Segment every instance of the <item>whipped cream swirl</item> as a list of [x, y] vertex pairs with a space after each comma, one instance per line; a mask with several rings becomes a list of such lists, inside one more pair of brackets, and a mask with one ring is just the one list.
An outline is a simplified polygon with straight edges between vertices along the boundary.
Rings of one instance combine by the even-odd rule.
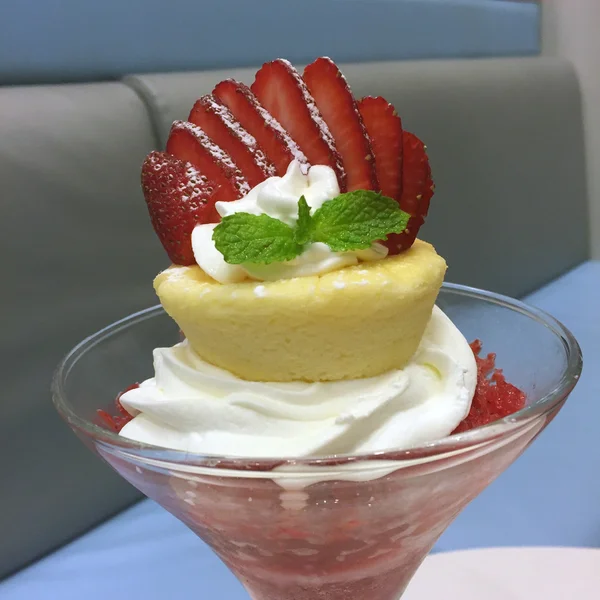
[[[291, 261], [266, 265], [254, 264], [233, 265], [226, 262], [221, 254], [215, 247], [212, 237], [216, 224], [202, 224], [196, 226], [192, 233], [192, 246], [196, 262], [207, 274], [220, 283], [235, 283], [249, 278], [257, 280], [268, 281], [321, 274], [336, 270], [365, 261], [382, 259], [387, 256], [387, 247], [375, 242], [370, 249], [339, 253], [334, 252], [325, 244], [319, 242], [308, 245], [303, 253]], [[305, 174], [298, 160], [292, 160], [284, 177], [270, 177], [256, 186], [242, 199], [230, 202], [216, 202], [216, 209], [221, 217], [243, 212], [256, 215], [265, 214], [291, 225], [296, 223], [300, 196], [304, 196], [313, 214], [325, 202], [339, 195], [340, 191], [335, 171], [326, 165], [311, 166]]]
[[474, 356], [466, 340], [452, 321], [436, 306], [417, 352], [406, 367], [376, 377], [346, 381], [307, 383], [301, 382], [277, 383], [245, 381], [226, 371], [204, 362], [185, 341], [171, 348], [159, 348], [154, 351], [155, 376], [122, 396], [121, 404], [135, 418], [122, 429], [121, 435], [137, 441], [189, 452], [230, 456], [277, 458], [298, 458], [405, 448], [441, 438], [451, 433], [468, 413], [475, 389], [477, 371]]

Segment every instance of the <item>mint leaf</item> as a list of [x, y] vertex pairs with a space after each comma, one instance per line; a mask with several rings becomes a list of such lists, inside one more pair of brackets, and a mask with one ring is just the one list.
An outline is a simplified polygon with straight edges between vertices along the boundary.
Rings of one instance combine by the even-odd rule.
[[236, 213], [222, 219], [220, 223], [214, 230], [212, 238], [215, 243], [216, 249], [223, 254], [225, 261], [230, 264], [240, 264], [244, 263], [267, 264], [292, 260], [302, 252], [302, 246], [296, 241], [293, 228], [282, 222], [265, 214], [259, 215], [254, 215], [247, 213]]
[[342, 194], [331, 200], [324, 203], [315, 213], [312, 217], [312, 233], [310, 241], [326, 243], [335, 253], [368, 248], [377, 240], [386, 240], [389, 233], [400, 233], [406, 228], [410, 215], [400, 209], [396, 201], [373, 191], [359, 190]]
[[226, 262], [232, 264], [267, 264], [290, 261], [300, 255], [307, 244], [318, 242], [325, 243], [335, 253], [369, 248], [376, 240], [386, 240], [389, 233], [401, 233], [406, 228], [410, 215], [401, 210], [395, 200], [372, 191], [356, 190], [327, 201], [311, 216], [311, 210], [303, 195], [298, 202], [298, 218], [295, 228], [265, 214], [237, 213], [226, 217], [215, 227], [212, 238], [218, 251], [223, 255]]
[[310, 208], [308, 205], [304, 196], [302, 196], [298, 203], [298, 218], [296, 226], [295, 235], [296, 242], [299, 244], [304, 245], [311, 241], [312, 229], [312, 218], [310, 214]]

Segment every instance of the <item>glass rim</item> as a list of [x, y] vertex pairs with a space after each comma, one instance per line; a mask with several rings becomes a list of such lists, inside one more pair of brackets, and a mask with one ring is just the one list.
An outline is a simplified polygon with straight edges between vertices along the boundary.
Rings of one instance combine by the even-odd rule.
[[410, 464], [414, 461], [442, 459], [454, 454], [488, 444], [529, 425], [559, 407], [577, 383], [582, 369], [583, 361], [580, 346], [571, 331], [555, 318], [541, 309], [501, 294], [464, 285], [444, 282], [441, 289], [455, 295], [469, 297], [510, 309], [536, 321], [547, 328], [561, 341], [566, 357], [566, 366], [554, 388], [537, 401], [515, 413], [486, 425], [406, 449], [389, 449], [356, 454], [343, 454], [297, 458], [283, 457], [248, 457], [194, 453], [138, 442], [122, 436], [78, 415], [68, 401], [65, 386], [67, 378], [81, 356], [95, 347], [98, 343], [132, 325], [165, 313], [163, 307], [159, 304], [131, 314], [105, 327], [82, 340], [65, 355], [56, 368], [51, 385], [53, 402], [60, 415], [72, 428], [109, 447], [116, 447], [126, 454], [173, 464], [217, 467], [234, 470], [251, 471], [269, 471], [274, 468], [288, 465], [295, 467], [333, 466], [337, 467], [365, 461], [392, 461]]

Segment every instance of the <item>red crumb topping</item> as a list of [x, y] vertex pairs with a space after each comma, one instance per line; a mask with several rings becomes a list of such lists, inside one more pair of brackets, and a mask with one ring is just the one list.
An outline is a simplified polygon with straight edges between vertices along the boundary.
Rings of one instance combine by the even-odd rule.
[[469, 414], [452, 433], [464, 432], [490, 423], [516, 412], [525, 406], [526, 398], [525, 394], [515, 386], [507, 382], [501, 370], [495, 368], [496, 355], [491, 353], [484, 357], [480, 357], [482, 346], [481, 341], [476, 340], [470, 344], [475, 355], [477, 366], [477, 385]]
[[135, 383], [124, 390], [120, 393], [115, 400], [116, 411], [116, 415], [112, 415], [101, 409], [96, 410], [98, 415], [103, 424], [116, 433], [120, 432], [123, 427], [134, 418], [125, 410], [120, 401], [122, 395], [129, 391], [139, 387], [139, 383]]
[[[476, 339], [471, 345], [477, 364], [477, 385], [469, 414], [452, 433], [464, 432], [485, 425], [519, 411], [525, 406], [526, 398], [525, 394], [515, 386], [507, 382], [501, 370], [495, 368], [496, 355], [491, 353], [481, 358], [482, 342]], [[115, 401], [116, 414], [112, 415], [102, 409], [97, 412], [103, 424], [113, 431], [118, 433], [133, 418], [123, 407], [120, 402], [121, 395], [140, 386], [136, 383], [129, 387], [118, 395]]]

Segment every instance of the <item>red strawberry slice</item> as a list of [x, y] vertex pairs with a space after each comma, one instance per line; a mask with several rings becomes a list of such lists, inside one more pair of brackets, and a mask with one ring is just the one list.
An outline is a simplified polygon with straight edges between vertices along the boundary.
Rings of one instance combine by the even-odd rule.
[[347, 191], [360, 189], [377, 190], [378, 186], [374, 161], [369, 138], [348, 83], [334, 62], [329, 57], [320, 57], [304, 69], [303, 77], [309, 91], [334, 138], [336, 147], [341, 156], [347, 177]]
[[434, 189], [429, 162], [423, 142], [413, 134], [402, 130], [401, 121], [393, 106], [383, 98], [365, 97], [359, 101], [358, 106], [371, 141], [379, 184], [383, 194], [398, 200], [400, 208], [412, 216], [404, 233], [389, 235], [386, 243], [392, 255], [410, 247], [413, 243], [428, 211], [430, 202]]
[[251, 187], [255, 186], [271, 176], [275, 175], [275, 168], [259, 147], [254, 137], [247, 132], [234, 117], [227, 107], [216, 101], [212, 95], [207, 95], [200, 98], [195, 104], [190, 113], [188, 120], [192, 123], [199, 126], [210, 138], [228, 154], [243, 174]]
[[190, 163], [215, 186], [219, 188], [217, 201], [231, 201], [242, 197], [250, 191], [250, 186], [229, 155], [211, 140], [201, 128], [188, 122], [180, 121], [174, 121], [167, 143], [166, 151], [173, 156]]
[[434, 186], [431, 176], [431, 170], [424, 143], [412, 133], [405, 131], [403, 135], [403, 146], [402, 193], [399, 199], [400, 208], [412, 215], [426, 217], [429, 207], [434, 191]]
[[293, 66], [283, 58], [264, 64], [257, 73], [251, 89], [260, 102], [287, 131], [300, 148], [311, 164], [327, 165], [335, 170], [341, 190], [346, 191], [346, 175], [333, 138], [302, 78]]
[[198, 223], [210, 223], [219, 221], [219, 216], [215, 209], [215, 203], [219, 189], [210, 183], [192, 164], [180, 160], [164, 152], [154, 151], [147, 156], [142, 166], [141, 181], [152, 224], [171, 261], [182, 266], [195, 264], [191, 243], [191, 232]]
[[401, 120], [393, 106], [381, 97], [364, 97], [358, 103], [358, 107], [371, 142], [372, 151], [375, 158], [376, 173], [380, 191], [386, 196], [396, 199], [401, 197], [402, 183], [403, 133]]
[[287, 132], [281, 125], [260, 103], [248, 86], [231, 79], [227, 79], [219, 83], [213, 91], [213, 96], [230, 110], [232, 114], [246, 131], [254, 137], [271, 162], [275, 165], [277, 175], [283, 176], [292, 160], [296, 159], [303, 164], [307, 164], [307, 159]]
[[431, 170], [424, 143], [411, 132], [403, 131], [403, 158], [402, 181], [402, 191], [399, 201], [400, 208], [411, 215], [406, 230], [400, 234], [391, 234], [385, 243], [391, 254], [396, 254], [412, 246], [420, 228], [423, 224], [429, 208], [430, 202], [434, 192], [434, 186], [431, 176]]
[[387, 241], [383, 242], [388, 248], [390, 255], [395, 255], [411, 247], [413, 244], [416, 238], [420, 228], [424, 222], [424, 218], [420, 216], [411, 216], [408, 222], [406, 229], [400, 234], [389, 234]]

